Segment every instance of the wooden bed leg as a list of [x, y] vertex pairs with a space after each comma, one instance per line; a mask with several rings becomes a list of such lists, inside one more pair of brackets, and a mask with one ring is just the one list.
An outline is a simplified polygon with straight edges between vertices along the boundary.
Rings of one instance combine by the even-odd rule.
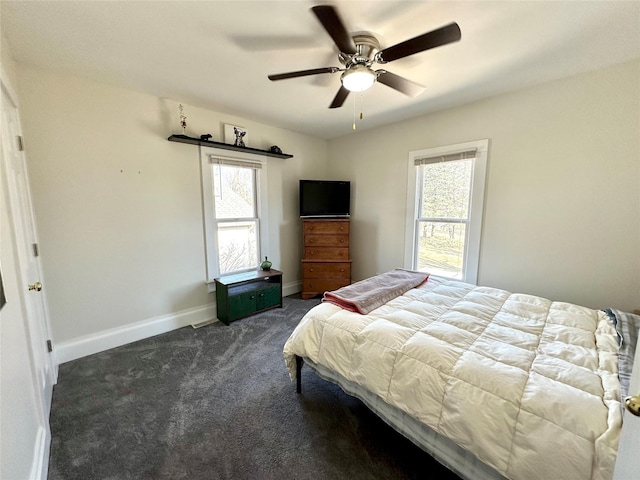
[[301, 392], [301, 373], [303, 362], [303, 361], [302, 357], [296, 355], [295, 357], [296, 363], [296, 393], [300, 394]]

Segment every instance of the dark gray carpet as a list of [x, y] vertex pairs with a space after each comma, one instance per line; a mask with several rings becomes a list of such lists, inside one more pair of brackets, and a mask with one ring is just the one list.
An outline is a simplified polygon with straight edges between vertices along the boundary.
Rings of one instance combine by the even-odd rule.
[[195, 330], [188, 327], [61, 365], [58, 382], [54, 390], [51, 418], [52, 442], [48, 479], [451, 479], [458, 479], [419, 449], [387, 426], [356, 399], [345, 394], [337, 387], [321, 379], [307, 368], [303, 368], [303, 394], [298, 396], [284, 366], [282, 348], [287, 338], [304, 313], [319, 301], [284, 298], [284, 307], [234, 322], [229, 326], [215, 324]]

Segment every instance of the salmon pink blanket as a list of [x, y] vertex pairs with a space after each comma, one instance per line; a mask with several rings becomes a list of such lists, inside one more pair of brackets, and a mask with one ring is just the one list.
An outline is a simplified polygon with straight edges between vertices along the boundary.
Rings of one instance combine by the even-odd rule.
[[322, 301], [332, 303], [344, 309], [362, 314], [367, 314], [391, 300], [420, 285], [428, 279], [429, 275], [425, 273], [399, 269], [394, 270], [360, 281], [331, 292], [325, 292]]

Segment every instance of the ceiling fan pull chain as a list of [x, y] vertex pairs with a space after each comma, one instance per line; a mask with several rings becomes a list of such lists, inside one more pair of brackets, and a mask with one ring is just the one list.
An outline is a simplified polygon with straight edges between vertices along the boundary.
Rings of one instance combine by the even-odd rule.
[[354, 95], [353, 100], [353, 119], [352, 130], [356, 131], [356, 99]]
[[363, 102], [364, 92], [361, 92], [360, 95], [360, 120], [364, 119], [363, 118]]

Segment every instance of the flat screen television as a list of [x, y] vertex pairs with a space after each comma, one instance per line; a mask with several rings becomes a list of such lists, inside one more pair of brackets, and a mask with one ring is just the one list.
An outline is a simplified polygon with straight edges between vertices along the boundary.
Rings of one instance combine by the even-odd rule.
[[299, 196], [300, 206], [300, 217], [350, 217], [350, 181], [310, 180], [300, 180]]

